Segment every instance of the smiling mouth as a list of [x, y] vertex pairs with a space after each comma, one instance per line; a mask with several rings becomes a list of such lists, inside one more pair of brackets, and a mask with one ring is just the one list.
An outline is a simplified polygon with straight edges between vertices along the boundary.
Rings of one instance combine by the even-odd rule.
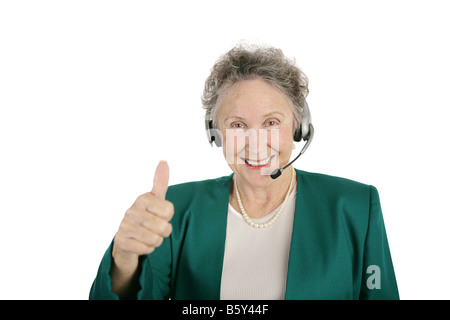
[[252, 169], [259, 169], [270, 166], [271, 160], [276, 156], [274, 155], [271, 156], [265, 159], [259, 160], [253, 160], [240, 157], [245, 162], [246, 166]]

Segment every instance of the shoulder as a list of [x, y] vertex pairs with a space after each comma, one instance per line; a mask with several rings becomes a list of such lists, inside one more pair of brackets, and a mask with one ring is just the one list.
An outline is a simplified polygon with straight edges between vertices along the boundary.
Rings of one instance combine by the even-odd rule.
[[196, 230], [197, 233], [204, 229], [202, 226], [208, 225], [208, 233], [214, 228], [226, 224], [227, 210], [228, 212], [229, 192], [232, 175], [211, 179], [187, 182], [169, 186], [166, 196], [166, 200], [170, 201], [174, 205], [175, 213], [171, 222], [174, 229], [173, 234], [177, 234], [177, 230], [182, 233], [186, 232], [188, 225], [192, 227], [191, 230]]
[[362, 190], [368, 190], [374, 186], [346, 178], [330, 175], [319, 173], [314, 173], [296, 169], [298, 177], [300, 178], [300, 183], [308, 184], [309, 185], [319, 187], [324, 190], [331, 189], [335, 192], [337, 187], [340, 190], [346, 191], [347, 190], [351, 191]]
[[366, 205], [370, 200], [372, 195], [378, 196], [378, 192], [374, 186], [346, 178], [329, 175], [325, 174], [308, 172], [296, 169], [298, 178], [298, 183], [299, 189], [307, 193], [311, 196], [317, 199], [319, 198], [323, 200], [347, 200], [355, 204], [362, 204]]
[[228, 187], [232, 177], [232, 175], [227, 176], [223, 176], [218, 178], [186, 182], [168, 186], [168, 194], [178, 194], [176, 195], [185, 194], [192, 194], [197, 192], [202, 191], [214, 190], [218, 188], [220, 189], [226, 187]]
[[198, 201], [203, 201], [206, 199], [222, 198], [225, 194], [228, 199], [228, 194], [232, 176], [233, 175], [223, 176], [218, 178], [203, 180], [186, 182], [169, 186], [166, 196], [166, 199], [175, 203], [192, 203]]
[[353, 230], [355, 237], [363, 242], [366, 236], [366, 232], [371, 218], [375, 221], [381, 219], [381, 207], [377, 190], [374, 186], [349, 179], [323, 174], [313, 173], [297, 170], [298, 182], [298, 193], [301, 205], [309, 212], [321, 221], [336, 221], [337, 225], [341, 225], [343, 230]]

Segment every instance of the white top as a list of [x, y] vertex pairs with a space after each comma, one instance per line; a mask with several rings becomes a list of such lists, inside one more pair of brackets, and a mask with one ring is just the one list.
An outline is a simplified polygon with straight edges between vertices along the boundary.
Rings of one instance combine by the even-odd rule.
[[[251, 227], [244, 219], [241, 213], [237, 211], [229, 204], [228, 211], [224, 258], [223, 265], [220, 296], [222, 300], [281, 300], [285, 298], [286, 281], [295, 207], [296, 191], [296, 184], [287, 200], [283, 211], [277, 221], [272, 225], [266, 228], [259, 229]], [[252, 218], [253, 222], [262, 223], [267, 222], [275, 215], [278, 207], [273, 212], [261, 218], [256, 219]]]

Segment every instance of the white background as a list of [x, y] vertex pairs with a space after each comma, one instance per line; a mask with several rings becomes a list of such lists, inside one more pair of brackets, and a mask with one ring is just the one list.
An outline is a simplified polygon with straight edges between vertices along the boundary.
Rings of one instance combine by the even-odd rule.
[[448, 268], [450, 264], [448, 137], [450, 50], [448, 36], [450, 25], [446, 1], [242, 1], [1, 1], [0, 10], [0, 299], [86, 299], [102, 256], [115, 233], [124, 213], [138, 195], [151, 189], [154, 170], [160, 158], [168, 160], [171, 171], [170, 184], [231, 174], [220, 149], [210, 147], [206, 139], [200, 97], [205, 79], [215, 60], [241, 39], [270, 44], [282, 48], [286, 55], [294, 58], [310, 79], [309, 105], [316, 131], [315, 140], [295, 166], [300, 169], [345, 177], [376, 186], [379, 191], [401, 299], [450, 299]]

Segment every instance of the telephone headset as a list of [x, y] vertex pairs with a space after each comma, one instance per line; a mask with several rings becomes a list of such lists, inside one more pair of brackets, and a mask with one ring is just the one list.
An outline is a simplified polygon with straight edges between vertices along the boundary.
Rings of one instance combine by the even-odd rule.
[[[294, 135], [294, 141], [299, 142], [302, 140], [306, 142], [300, 152], [295, 158], [282, 168], [275, 169], [270, 175], [272, 179], [278, 178], [286, 168], [287, 168], [303, 154], [312, 142], [314, 134], [314, 128], [311, 122], [311, 117], [308, 104], [305, 99], [304, 101], [303, 111], [302, 118], [302, 122], [299, 128], [295, 130]], [[212, 119], [205, 119], [205, 126], [209, 143], [212, 145], [213, 141], [217, 147], [221, 147], [222, 145], [221, 133], [218, 129], [214, 128]]]

